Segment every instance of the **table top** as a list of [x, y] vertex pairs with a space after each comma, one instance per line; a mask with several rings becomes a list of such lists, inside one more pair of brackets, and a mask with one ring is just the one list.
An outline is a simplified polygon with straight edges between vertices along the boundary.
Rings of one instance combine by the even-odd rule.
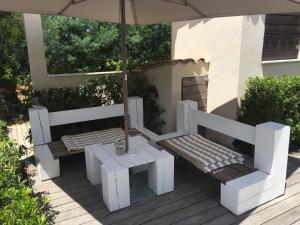
[[[126, 153], [123, 155], [117, 155], [116, 152], [114, 143], [110, 144], [102, 145], [91, 145], [90, 148], [92, 148], [94, 155], [104, 164], [110, 169], [115, 171], [121, 169], [126, 168], [130, 168], [150, 163], [162, 158], [166, 157], [165, 152], [162, 152], [153, 147], [148, 141], [148, 140], [141, 136], [137, 136], [133, 137], [129, 137], [129, 146], [135, 153]], [[102, 151], [98, 150], [102, 149]]]

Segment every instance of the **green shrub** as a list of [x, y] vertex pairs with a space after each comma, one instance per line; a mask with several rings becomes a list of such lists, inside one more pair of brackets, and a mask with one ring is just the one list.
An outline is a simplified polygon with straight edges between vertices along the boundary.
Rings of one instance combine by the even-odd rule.
[[[87, 81], [86, 83], [75, 88], [59, 88], [46, 90], [37, 92], [34, 94], [34, 98], [37, 98], [40, 105], [46, 106], [50, 112], [67, 110], [106, 105], [117, 104], [122, 102], [122, 77], [119, 75], [107, 75], [109, 76], [104, 76], [99, 79]], [[131, 75], [129, 81], [129, 95], [142, 97], [144, 102], [144, 119], [146, 127], [156, 132], [160, 133], [161, 129], [165, 122], [160, 117], [164, 110], [157, 104], [158, 93], [155, 86], [149, 84], [145, 77], [135, 75]], [[97, 121], [85, 122], [78, 124], [71, 124], [53, 127], [51, 127], [51, 131], [53, 140], [58, 140], [63, 134], [73, 134], [114, 127], [123, 127], [123, 118], [118, 117], [116, 118], [111, 118]]]
[[291, 126], [290, 150], [300, 149], [300, 77], [292, 77], [284, 76], [282, 77], [251, 78], [248, 82], [246, 91], [244, 95], [241, 99], [241, 104], [239, 121], [252, 125], [256, 125], [262, 123], [270, 121], [281, 123]]
[[142, 98], [143, 98], [144, 116], [144, 123], [147, 128], [159, 134], [161, 133], [161, 128], [165, 125], [165, 121], [160, 117], [164, 113], [164, 109], [159, 106], [157, 102], [157, 100], [159, 96], [158, 92], [155, 86], [150, 84], [146, 78], [142, 76], [136, 75], [132, 75], [134, 76], [130, 76], [129, 83], [129, 96], [138, 96]]
[[[29, 224], [47, 224], [46, 217], [43, 213], [43, 211], [48, 202], [46, 198], [42, 197], [41, 199], [33, 195], [32, 190], [27, 183], [23, 175], [22, 166], [20, 159], [23, 153], [22, 149], [16, 147], [16, 145], [5, 136], [0, 138], [0, 224], [6, 225]], [[2, 130], [5, 123], [1, 122], [0, 129]]]
[[7, 127], [7, 123], [5, 121], [1, 120], [0, 121], [0, 140], [4, 139], [8, 137]]

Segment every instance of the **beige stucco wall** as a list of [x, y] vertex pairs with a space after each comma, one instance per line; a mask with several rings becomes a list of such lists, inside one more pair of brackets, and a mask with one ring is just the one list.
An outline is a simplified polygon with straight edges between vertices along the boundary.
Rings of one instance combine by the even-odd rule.
[[273, 75], [278, 76], [283, 75], [296, 76], [300, 76], [300, 60], [298, 59], [294, 59], [296, 60], [284, 60], [270, 61], [266, 61], [262, 63], [262, 68], [264, 76], [268, 76]]
[[173, 23], [172, 30], [172, 55], [173, 59], [184, 58], [190, 57], [195, 59], [204, 58], [210, 62], [209, 73], [208, 96], [207, 109], [209, 113], [215, 110], [221, 111], [217, 113], [234, 119], [236, 108], [231, 106], [236, 104], [235, 100], [237, 95], [240, 55], [242, 28], [243, 17], [232, 17], [230, 18], [226, 18], [208, 19]]
[[160, 64], [156, 66], [155, 65], [147, 69], [143, 70], [142, 74], [148, 78], [149, 82], [155, 85], [159, 94], [158, 104], [162, 107], [165, 111], [162, 117], [166, 122], [166, 124], [162, 129], [164, 133], [172, 132], [176, 130], [176, 103], [181, 100], [181, 86], [182, 78], [185, 77], [207, 75], [208, 68], [208, 64], [203, 61], [199, 61], [198, 63], [189, 62], [189, 63], [180, 62], [174, 63], [170, 62], [166, 64]]
[[[211, 113], [216, 114], [233, 119], [237, 119], [237, 114], [239, 99], [243, 92], [245, 81], [251, 76], [262, 75], [261, 63], [261, 59], [264, 29], [264, 16], [241, 16], [237, 17], [231, 17], [178, 22], [172, 24], [172, 55], [173, 59], [184, 58], [204, 58], [210, 62], [208, 73], [209, 77], [207, 110]], [[218, 134], [208, 131], [209, 136], [225, 144], [230, 145], [232, 140]]]
[[243, 16], [242, 33], [240, 55], [239, 76], [238, 91], [237, 95], [238, 99], [243, 95], [246, 87], [247, 81], [251, 77], [257, 76], [262, 77], [263, 75], [262, 65], [261, 62], [262, 58], [264, 37], [265, 23], [265, 16], [259, 15], [255, 16]]
[[30, 68], [31, 72], [33, 89], [36, 90], [61, 87], [75, 87], [89, 79], [94, 79], [102, 75], [73, 75], [67, 74], [59, 76], [54, 76], [48, 75], [46, 61], [45, 56], [45, 52], [43, 38], [43, 34], [40, 15], [34, 14], [24, 14], [24, 24], [26, 35]]
[[146, 76], [150, 83], [155, 85], [159, 95], [158, 103], [165, 111], [162, 116], [166, 123], [166, 125], [163, 129], [163, 132], [168, 131], [171, 129], [172, 125], [172, 110], [170, 110], [172, 106], [171, 101], [171, 90], [172, 76], [171, 78], [172, 70], [172, 65], [170, 64], [164, 64], [166, 65], [156, 66], [143, 71], [142, 75]]

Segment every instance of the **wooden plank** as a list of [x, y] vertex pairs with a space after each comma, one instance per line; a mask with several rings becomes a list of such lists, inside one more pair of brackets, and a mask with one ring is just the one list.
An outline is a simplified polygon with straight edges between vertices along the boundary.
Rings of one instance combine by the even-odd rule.
[[66, 225], [64, 224], [72, 225], [76, 225], [83, 224], [89, 221], [97, 219], [101, 219], [103, 216], [108, 215], [109, 215], [109, 211], [108, 213], [107, 209], [97, 209], [95, 210], [88, 211], [84, 214], [78, 215], [74, 214], [76, 215], [73, 214], [73, 217], [67, 220], [65, 220], [61, 221], [55, 224], [60, 225]]
[[71, 196], [76, 196], [78, 193], [90, 191], [95, 191], [95, 187], [92, 186], [88, 184], [84, 185], [83, 185], [73, 189], [68, 190], [68, 193], [67, 193], [63, 191], [58, 192], [54, 193], [51, 194], [51, 200], [59, 199], [64, 197]]
[[282, 201], [277, 204], [271, 206], [266, 209], [259, 212], [255, 214], [249, 216], [245, 218], [241, 221], [234, 223], [237, 224], [243, 224], [245, 225], [250, 224], [248, 225], [256, 224], [260, 224], [264, 223], [277, 216], [290, 210], [291, 210], [299, 205], [300, 201], [300, 192], [292, 197], [289, 198]]
[[300, 33], [300, 24], [288, 24], [280, 25], [266, 24], [265, 28], [265, 32], [268, 33]]
[[283, 59], [281, 60], [288, 59], [295, 59], [295, 58], [298, 53], [298, 51], [296, 50], [292, 50], [294, 51], [290, 51], [276, 52], [275, 51], [265, 52], [263, 54], [263, 59], [264, 61], [269, 60], [278, 60]]
[[296, 184], [300, 182], [300, 173], [296, 173], [298, 174], [294, 174], [294, 175], [287, 178], [287, 186], [290, 186]]
[[[228, 211], [222, 207], [221, 206], [217, 207], [219, 205], [219, 201], [218, 197], [214, 197], [216, 198], [210, 198], [206, 200], [189, 206], [184, 208], [181, 210], [170, 213], [157, 219], [152, 220], [145, 224], [157, 225], [164, 224], [175, 224], [179, 225], [180, 224], [184, 225], [189, 224], [189, 225], [194, 224], [201, 224], [201, 223], [206, 221], [211, 217], [218, 216], [220, 213], [223, 214]], [[199, 215], [195, 218], [194, 219], [195, 214]]]
[[188, 120], [189, 122], [198, 124], [207, 128], [224, 134], [233, 137], [251, 144], [255, 144], [255, 127], [242, 123], [232, 120], [216, 115], [210, 114], [196, 110], [190, 110], [188, 114]]
[[189, 91], [185, 91], [185, 93], [182, 93], [182, 100], [193, 100], [197, 101], [202, 100], [207, 100], [208, 93], [207, 91], [205, 92], [198, 92], [190, 90]]
[[90, 211], [95, 211], [96, 209], [100, 216], [101, 215], [106, 215], [108, 214], [107, 209], [96, 202], [92, 203], [92, 204], [77, 208], [69, 210], [70, 211], [60, 212], [55, 218], [55, 222], [58, 223], [64, 221], [69, 221], [67, 220], [72, 219], [75, 217], [81, 216], [82, 215], [89, 214]]
[[209, 174], [214, 177], [220, 181], [225, 184], [225, 183], [229, 181], [245, 175], [256, 171], [256, 169], [251, 169], [245, 165], [243, 164], [233, 164], [221, 168], [214, 172], [210, 172]]
[[[164, 221], [167, 224], [172, 221], [184, 224], [203, 223], [218, 225], [219, 224], [230, 224], [236, 222], [242, 222], [258, 213], [264, 218], [263, 221], [268, 222], [289, 215], [293, 216], [294, 209], [300, 206], [290, 207], [295, 198], [300, 193], [300, 173], [295, 172], [299, 166], [300, 160], [294, 157], [290, 158], [288, 166], [292, 174], [287, 179], [287, 187], [285, 195], [280, 197], [238, 217], [229, 212], [224, 208], [218, 205], [218, 198], [214, 201], [217, 205], [213, 207], [210, 205], [204, 210], [198, 209], [204, 201], [200, 200], [202, 195], [206, 196], [214, 192], [218, 197], [219, 193], [219, 183], [210, 177], [198, 171], [188, 163], [179, 160], [176, 164], [175, 183], [175, 191], [158, 197], [147, 198], [133, 204], [129, 207], [111, 214], [107, 211], [101, 199], [100, 193], [85, 180], [85, 169], [83, 161], [81, 159], [74, 161], [72, 157], [62, 161], [62, 177], [49, 181], [35, 183], [39, 191], [50, 190], [50, 197], [53, 196], [57, 204], [61, 196], [62, 204], [56, 205], [53, 209], [59, 212], [57, 224], [109, 224], [113, 223], [122, 224], [139, 224], [143, 222], [153, 224]], [[93, 192], [92, 188], [97, 193], [84, 197], [86, 193]], [[254, 219], [254, 224], [260, 224], [259, 220]], [[243, 173], [249, 171], [246, 169], [240, 171]], [[279, 203], [280, 206], [274, 209]], [[238, 166], [233, 168], [238, 170]]]
[[269, 60], [290, 59], [296, 59], [298, 56], [298, 48], [300, 33], [300, 15], [266, 15], [265, 26], [265, 31], [263, 53], [263, 60]]
[[197, 212], [196, 214], [188, 217], [173, 224], [180, 225], [185, 225], [187, 224], [192, 225], [196, 225], [201, 224], [210, 220], [213, 218], [223, 215], [229, 212], [228, 211], [228, 210], [223, 207], [219, 205], [217, 205], [217, 206], [205, 209], [204, 211]]
[[182, 88], [182, 95], [185, 96], [189, 95], [190, 94], [196, 94], [204, 96], [206, 96], [202, 98], [207, 98], [207, 87], [203, 85], [192, 85], [194, 86], [190, 86]]
[[72, 225], [85, 223], [89, 224], [89, 221], [95, 221], [95, 219], [99, 220], [104, 224], [109, 224], [132, 216], [141, 212], [151, 211], [151, 210], [161, 206], [161, 205], [165, 205], [173, 201], [184, 198], [186, 196], [191, 196], [196, 193], [198, 193], [202, 191], [204, 187], [206, 188], [210, 188], [210, 186], [206, 187], [202, 184], [194, 185], [186, 185], [184, 184], [179, 187], [177, 187], [175, 191], [162, 196], [158, 198], [156, 197], [148, 198], [135, 203], [129, 207], [113, 213], [114, 214], [99, 215], [97, 211], [90, 211], [89, 214], [86, 214], [67, 221], [60, 224], [72, 224]]
[[66, 204], [61, 205], [54, 208], [54, 210], [60, 212], [60, 213], [74, 209], [79, 208], [86, 207], [84, 206], [89, 205], [95, 203], [96, 203], [104, 208], [105, 208], [105, 205], [103, 203], [102, 198], [99, 194], [99, 199], [98, 196], [94, 196], [88, 197], [79, 201], [73, 201]]
[[[272, 219], [266, 222], [265, 225], [276, 225], [289, 224], [293, 224], [298, 221], [300, 220], [300, 206], [297, 206], [291, 210], [280, 215], [279, 216]], [[300, 205], [300, 202], [299, 203]]]
[[182, 87], [197, 85], [206, 85], [207, 87], [208, 79], [208, 75], [204, 75], [206, 76], [200, 76], [186, 77], [182, 78]]
[[235, 215], [229, 212], [230, 213], [223, 215], [225, 216], [218, 217], [207, 222], [206, 225], [216, 225], [231, 224], [238, 221], [242, 221], [246, 218], [251, 215], [255, 215], [255, 214], [263, 211], [269, 208], [270, 207], [275, 205], [279, 203], [284, 200], [292, 197], [300, 192], [300, 183], [296, 184], [298, 185], [294, 185], [287, 188], [286, 191], [285, 195], [277, 198], [271, 201], [260, 206], [249, 212], [247, 212], [239, 216], [235, 216]]
[[83, 150], [77, 151], [75, 151], [69, 152], [62, 141], [57, 141], [55, 142], [49, 143], [48, 146], [54, 158], [54, 159], [58, 159], [58, 158], [71, 155], [78, 154], [83, 152]]
[[204, 185], [199, 184], [196, 186], [190, 186], [181, 189], [175, 188], [175, 191], [169, 193], [165, 195], [160, 196], [159, 198], [155, 197], [149, 199], [145, 199], [130, 206], [130, 208], [123, 209], [123, 210], [114, 214], [104, 218], [101, 220], [104, 224], [119, 223], [129, 218], [132, 218], [141, 214], [144, 215], [154, 210], [162, 207], [166, 208], [176, 202], [191, 199], [196, 197], [200, 193], [210, 190], [218, 189], [218, 185], [212, 183]]
[[62, 111], [49, 113], [49, 120], [50, 126], [56, 126], [58, 125], [74, 123], [86, 121], [96, 120], [113, 117], [123, 116], [124, 114], [124, 108], [123, 104], [115, 104], [117, 105], [113, 105], [98, 107], [87, 108], [72, 110]]
[[198, 103], [198, 108], [199, 110], [206, 111], [207, 100], [208, 90], [208, 81], [207, 76], [203, 77], [201, 76], [197, 76], [199, 77], [190, 77], [182, 78], [182, 100], [190, 100], [197, 101]]
[[265, 20], [265, 24], [272, 25], [281, 25], [286, 24], [290, 25], [294, 24], [295, 25], [299, 25], [300, 21], [299, 15], [291, 15], [287, 14], [289, 15], [266, 15]]
[[161, 207], [156, 207], [155, 209], [151, 210], [151, 213], [148, 211], [118, 222], [113, 224], [128, 225], [135, 224], [139, 224], [149, 222], [155, 219], [163, 216], [168, 215], [174, 212], [185, 209], [186, 207], [191, 206], [198, 203], [198, 206], [201, 207], [201, 205], [207, 207], [210, 205], [219, 205], [218, 198], [215, 196], [218, 195], [219, 190], [209, 190], [204, 192], [202, 192], [195, 195], [189, 196], [181, 200], [175, 202], [171, 204], [165, 205]]
[[75, 201], [79, 201], [88, 197], [90, 197], [92, 196], [100, 198], [100, 197], [99, 193], [95, 190], [93, 191], [88, 191], [82, 192], [72, 196], [67, 196], [57, 199], [51, 200], [51, 206], [54, 207], [62, 205]]
[[245, 175], [250, 173], [256, 171], [256, 169], [252, 167], [247, 166], [249, 165], [243, 164], [232, 164], [231, 167], [232, 167], [244, 174], [245, 174]]

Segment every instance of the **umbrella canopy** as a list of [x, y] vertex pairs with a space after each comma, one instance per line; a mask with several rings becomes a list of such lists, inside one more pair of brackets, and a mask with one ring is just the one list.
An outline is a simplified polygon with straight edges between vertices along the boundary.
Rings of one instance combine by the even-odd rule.
[[125, 24], [147, 24], [187, 20], [203, 18], [209, 18], [225, 16], [251, 15], [256, 14], [291, 13], [300, 12], [300, 0], [22, 0], [0, 0], [0, 11], [4, 11], [30, 13], [54, 15], [60, 15], [90, 19], [104, 21], [121, 23], [121, 38], [122, 62], [123, 84], [125, 140], [127, 151], [128, 149], [128, 110], [127, 87], [126, 60], [126, 48], [125, 46], [126, 28]]
[[[131, 24], [146, 24], [186, 20], [208, 17], [209, 18], [224, 16], [251, 15], [258, 14], [291, 13], [300, 12], [300, 0], [125, 0], [126, 23]], [[18, 12], [57, 15], [58, 14], [67, 16], [83, 18], [103, 21], [116, 22], [120, 22], [120, 4], [119, 0], [22, 0], [0, 0], [0, 10], [5, 11], [16, 11]]]

